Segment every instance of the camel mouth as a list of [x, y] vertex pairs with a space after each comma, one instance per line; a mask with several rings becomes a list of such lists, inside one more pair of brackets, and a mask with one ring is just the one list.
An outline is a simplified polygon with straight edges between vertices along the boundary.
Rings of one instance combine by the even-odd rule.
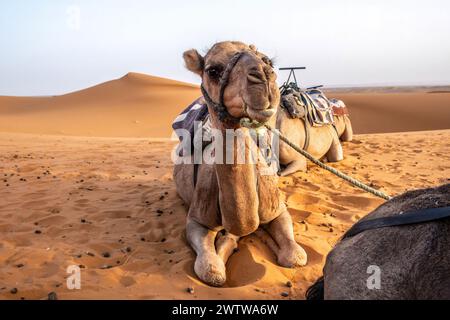
[[262, 109], [256, 108], [251, 107], [246, 105], [246, 112], [248, 115], [250, 119], [260, 122], [264, 123], [268, 121], [273, 117], [276, 112], [276, 108], [270, 105], [266, 108]]

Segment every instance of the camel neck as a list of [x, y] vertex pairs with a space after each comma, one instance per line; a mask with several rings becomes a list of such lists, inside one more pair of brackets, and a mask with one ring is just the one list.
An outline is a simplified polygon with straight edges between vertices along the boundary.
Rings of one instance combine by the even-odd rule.
[[277, 176], [267, 176], [261, 174], [261, 169], [267, 169], [267, 165], [256, 159], [260, 151], [254, 141], [254, 133], [248, 128], [238, 128], [234, 130], [225, 127], [213, 120], [213, 126], [221, 135], [223, 140], [221, 144], [223, 158], [214, 164], [219, 186], [219, 203], [222, 219], [222, 224], [226, 230], [235, 235], [243, 236], [252, 233], [257, 229], [261, 222], [269, 220], [278, 214], [280, 205], [277, 183]]

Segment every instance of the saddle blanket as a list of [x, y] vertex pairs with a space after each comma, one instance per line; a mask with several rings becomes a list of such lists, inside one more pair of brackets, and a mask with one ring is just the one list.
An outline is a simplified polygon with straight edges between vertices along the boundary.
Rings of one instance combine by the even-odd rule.
[[330, 99], [329, 99], [333, 112], [334, 115], [339, 116], [349, 115], [349, 113], [348, 109], [343, 101], [338, 99], [332, 98]]
[[[211, 134], [211, 122], [210, 124], [208, 109], [203, 97], [200, 97], [192, 103], [176, 117], [172, 123], [172, 128], [177, 135], [180, 141], [180, 143], [177, 148], [177, 152], [180, 157], [193, 154], [194, 146], [196, 142], [195, 137], [201, 138], [201, 134], [205, 138], [206, 142], [200, 141], [201, 145], [207, 144]], [[189, 141], [183, 141], [183, 138], [187, 136], [185, 135], [188, 134]]]
[[330, 124], [334, 124], [333, 112], [328, 99], [320, 90], [316, 89], [308, 90], [307, 89], [306, 93], [313, 101], [313, 107], [311, 113], [314, 124], [318, 126]]
[[348, 110], [343, 101], [336, 99], [328, 99], [323, 92], [317, 89], [312, 89], [304, 91], [294, 88], [290, 88], [282, 92], [281, 101], [281, 105], [288, 113], [291, 118], [299, 118], [310, 121], [308, 122], [314, 126], [321, 126], [330, 124], [334, 124], [334, 116], [341, 116], [349, 114]]
[[172, 129], [176, 131], [182, 129], [189, 131], [191, 135], [191, 140], [193, 140], [195, 128], [194, 126], [194, 122], [198, 121], [202, 122], [206, 117], [208, 115], [208, 111], [206, 103], [205, 104], [202, 96], [192, 103], [183, 111], [175, 118], [172, 124]]

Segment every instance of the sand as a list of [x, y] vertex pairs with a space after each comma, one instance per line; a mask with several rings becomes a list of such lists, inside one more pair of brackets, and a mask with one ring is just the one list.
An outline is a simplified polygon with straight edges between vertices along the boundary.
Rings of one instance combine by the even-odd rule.
[[[62, 299], [303, 299], [306, 288], [320, 275], [326, 255], [349, 227], [384, 201], [351, 186], [331, 174], [311, 165], [308, 173], [298, 173], [280, 180], [279, 186], [286, 196], [288, 209], [293, 218], [296, 240], [308, 251], [309, 261], [306, 267], [291, 269], [278, 266], [273, 253], [254, 235], [243, 238], [239, 244], [239, 251], [232, 256], [227, 266], [227, 284], [222, 288], [212, 288], [199, 281], [193, 273], [194, 254], [185, 240], [185, 221], [186, 211], [176, 193], [173, 181], [170, 153], [176, 142], [161, 138], [170, 134], [167, 127], [175, 114], [197, 96], [197, 87], [135, 74], [93, 88], [64, 96], [49, 98], [0, 98], [0, 183], [0, 299], [44, 299], [52, 291]], [[345, 160], [332, 166], [393, 195], [412, 189], [447, 183], [450, 177], [450, 130], [355, 135], [354, 141], [344, 144]], [[81, 266], [81, 290], [70, 290], [66, 287], [67, 267], [71, 265]], [[355, 99], [361, 103], [361, 115], [370, 114], [370, 102], [359, 93]], [[402, 123], [394, 122], [389, 125], [390, 130], [404, 129]], [[102, 121], [97, 128], [93, 114], [102, 115]], [[400, 101], [395, 117], [404, 115]], [[371, 126], [384, 130], [380, 123], [372, 122]], [[46, 99], [47, 103], [31, 105], [41, 99]], [[132, 92], [144, 94], [133, 99]], [[194, 293], [187, 293], [188, 286], [194, 288]], [[395, 101], [396, 97], [386, 97], [386, 101]], [[110, 109], [103, 99], [111, 101]], [[56, 134], [62, 127], [65, 133]], [[139, 124], [129, 123], [134, 118]], [[358, 108], [350, 106], [351, 113]], [[290, 294], [283, 298], [282, 291]]]

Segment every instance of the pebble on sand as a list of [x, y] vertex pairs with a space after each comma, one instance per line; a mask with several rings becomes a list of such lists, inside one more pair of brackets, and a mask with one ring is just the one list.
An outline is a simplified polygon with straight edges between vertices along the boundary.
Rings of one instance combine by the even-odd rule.
[[195, 292], [193, 287], [189, 287], [185, 290], [189, 293], [191, 294], [195, 294], [193, 293]]
[[56, 292], [52, 292], [48, 293], [48, 300], [58, 300], [58, 298]]

